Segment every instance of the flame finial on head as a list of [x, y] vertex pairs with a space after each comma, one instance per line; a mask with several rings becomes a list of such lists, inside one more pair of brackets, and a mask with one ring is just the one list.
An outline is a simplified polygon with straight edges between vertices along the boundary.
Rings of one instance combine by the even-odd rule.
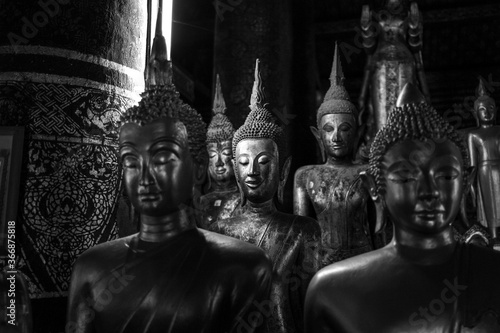
[[234, 132], [234, 128], [232, 124], [228, 118], [225, 114], [226, 107], [224, 98], [222, 92], [219, 75], [217, 73], [216, 80], [216, 87], [215, 91], [213, 107], [213, 111], [214, 115], [208, 127], [207, 134], [207, 143], [227, 141], [228, 140], [232, 140]]
[[261, 108], [265, 108], [269, 105], [266, 102], [266, 98], [261, 76], [259, 65], [261, 60], [257, 59], [256, 60], [254, 82], [251, 95], [250, 102], [250, 109]]

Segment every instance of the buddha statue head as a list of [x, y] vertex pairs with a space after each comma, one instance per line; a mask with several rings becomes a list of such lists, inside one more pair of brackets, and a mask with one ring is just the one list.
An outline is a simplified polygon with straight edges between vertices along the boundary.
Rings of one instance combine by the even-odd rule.
[[496, 121], [497, 109], [496, 104], [494, 99], [490, 97], [485, 85], [484, 81], [482, 77], [480, 77], [478, 87], [476, 91], [477, 98], [474, 103], [474, 114], [479, 126], [484, 125], [495, 125]]
[[123, 114], [120, 121], [121, 125], [119, 136], [120, 154], [124, 171], [124, 182], [126, 190], [132, 204], [139, 214], [150, 216], [163, 216], [178, 211], [185, 205], [190, 205], [193, 198], [195, 187], [203, 181], [206, 173], [206, 127], [199, 114], [189, 106], [181, 101], [178, 93], [171, 81], [171, 74], [170, 81], [163, 85], [150, 85], [143, 94], [138, 105], [130, 108]]
[[209, 160], [208, 170], [209, 182], [209, 190], [214, 182], [217, 188], [222, 189], [226, 189], [233, 185], [235, 181], [234, 171], [232, 161], [233, 156], [232, 149], [232, 142], [234, 131], [233, 125], [225, 114], [226, 106], [222, 93], [219, 75], [217, 75], [216, 84], [216, 88], [213, 106], [213, 117], [208, 127], [207, 134], [207, 148]]
[[317, 113], [317, 128], [311, 126], [311, 130], [319, 145], [323, 159], [329, 162], [351, 160], [358, 141], [358, 128], [357, 121], [358, 113], [356, 107], [350, 101], [349, 96], [343, 84], [344, 78], [337, 45], [335, 43], [335, 51], [332, 69], [330, 79], [331, 84]]
[[282, 128], [275, 123], [275, 118], [268, 109], [268, 105], [265, 101], [265, 94], [259, 69], [259, 59], [256, 59], [255, 78], [251, 98], [250, 111], [243, 125], [236, 130], [233, 138], [232, 147], [234, 158], [234, 168], [237, 181], [242, 197], [242, 206], [244, 206], [247, 199], [253, 203], [262, 203], [272, 200], [278, 190], [278, 200], [282, 202], [283, 189], [290, 167], [290, 158], [285, 159], [285, 151]]
[[403, 89], [398, 99], [397, 104], [389, 116], [387, 124], [378, 132], [371, 147], [369, 169], [362, 176], [377, 209], [377, 221], [374, 232], [381, 230], [385, 221], [386, 211], [398, 228], [418, 232], [422, 234], [430, 234], [439, 232], [450, 226], [454, 220], [461, 206], [463, 192], [470, 182], [469, 160], [466, 148], [459, 133], [438, 114], [435, 109], [425, 102], [425, 99], [415, 86], [408, 82]]

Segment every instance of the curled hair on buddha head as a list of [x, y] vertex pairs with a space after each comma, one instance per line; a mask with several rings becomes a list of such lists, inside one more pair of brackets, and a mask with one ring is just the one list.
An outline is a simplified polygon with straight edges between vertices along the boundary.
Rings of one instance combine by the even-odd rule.
[[330, 76], [330, 87], [325, 95], [324, 99], [317, 112], [317, 127], [319, 128], [322, 117], [327, 114], [349, 114], [353, 116], [356, 123], [357, 123], [358, 111], [354, 104], [350, 100], [348, 93], [344, 86], [344, 82], [345, 78], [343, 72], [337, 44], [335, 42], [335, 50], [332, 68]]
[[[454, 143], [460, 150], [464, 164], [464, 176], [466, 176], [469, 160], [467, 149], [461, 136], [455, 129], [438, 114], [434, 108], [425, 102], [425, 98], [413, 84], [407, 82], [400, 94], [396, 105], [389, 115], [386, 125], [378, 131], [372, 144], [370, 152], [368, 173], [374, 177], [376, 185], [376, 192], [379, 194], [385, 194], [385, 180], [382, 174], [382, 166], [385, 153], [393, 146], [398, 143], [405, 140], [418, 140], [424, 142], [428, 140], [439, 140], [448, 139]], [[465, 187], [467, 182], [463, 182]]]
[[213, 105], [213, 111], [214, 115], [208, 127], [207, 134], [207, 143], [215, 143], [232, 140], [234, 133], [234, 128], [232, 124], [228, 118], [225, 114], [226, 108], [225, 101], [222, 94], [221, 86], [219, 76], [217, 73], [216, 82], [216, 88]]
[[250, 104], [250, 111], [243, 125], [237, 129], [234, 135], [232, 144], [233, 156], [235, 156], [237, 144], [244, 139], [270, 139], [276, 143], [278, 149], [280, 172], [285, 160], [285, 155], [284, 144], [282, 134], [282, 128], [276, 124], [276, 119], [268, 109], [268, 103], [265, 102], [265, 94], [259, 69], [259, 59], [256, 60], [255, 75], [255, 79], [252, 92]]

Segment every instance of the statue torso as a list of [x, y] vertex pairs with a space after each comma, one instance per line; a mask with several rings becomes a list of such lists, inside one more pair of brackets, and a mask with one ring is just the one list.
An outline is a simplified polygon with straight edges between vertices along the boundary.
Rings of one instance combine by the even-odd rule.
[[219, 220], [226, 219], [233, 215], [240, 205], [241, 200], [239, 191], [236, 187], [234, 190], [222, 191], [214, 191], [202, 196], [200, 199], [200, 204], [199, 208], [202, 212], [202, 223], [201, 228], [208, 229], [211, 224]]
[[[156, 245], [145, 252], [134, 250], [134, 235], [105, 244], [93, 249], [76, 264], [74, 276], [78, 276], [72, 288], [81, 288], [81, 292], [74, 292], [70, 294], [85, 298], [94, 317], [93, 321], [96, 332], [166, 332], [170, 327], [172, 332], [223, 332], [228, 331], [237, 324], [236, 317], [245, 313], [245, 304], [250, 304], [254, 298], [265, 298], [270, 278], [270, 272], [263, 254], [255, 248], [249, 248], [243, 243], [233, 244], [234, 240], [205, 231], [194, 229], [180, 234], [166, 244]], [[79, 301], [73, 298], [70, 302], [69, 321], [79, 311], [71, 306]]]
[[369, 197], [367, 192], [363, 187], [359, 176], [360, 172], [366, 170], [367, 165], [334, 166], [330, 165], [316, 165], [302, 168], [298, 172], [302, 173], [304, 186], [315, 210], [316, 216], [322, 231], [322, 242], [323, 246], [334, 251], [329, 254], [338, 258], [331, 258], [330, 262], [336, 261], [371, 250], [369, 237], [364, 233], [367, 225], [367, 218], [366, 203]]
[[487, 128], [479, 128], [471, 131], [469, 135], [472, 136], [473, 142], [478, 154], [478, 166], [481, 162], [490, 161], [500, 161], [500, 126], [494, 126]]

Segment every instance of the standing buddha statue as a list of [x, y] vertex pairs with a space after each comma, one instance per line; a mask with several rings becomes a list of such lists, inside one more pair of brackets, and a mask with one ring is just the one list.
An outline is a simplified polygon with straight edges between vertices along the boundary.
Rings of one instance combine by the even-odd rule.
[[243, 208], [241, 214], [225, 220], [220, 220], [211, 225], [211, 230], [240, 239], [258, 246], [264, 250], [273, 263], [273, 278], [270, 301], [262, 306], [267, 319], [264, 324], [264, 332], [283, 333], [301, 332], [303, 327], [303, 303], [308, 284], [310, 280], [319, 267], [318, 251], [321, 234], [318, 223], [312, 218], [283, 213], [277, 210], [274, 201], [277, 191], [279, 200], [282, 200], [283, 189], [290, 164], [290, 159], [285, 159], [282, 133], [282, 129], [274, 123], [274, 118], [268, 109], [260, 76], [257, 59], [254, 83], [249, 113], [244, 124], [235, 133], [232, 145], [236, 177], [241, 191]]
[[365, 134], [364, 141], [360, 150], [362, 157], [367, 157], [367, 152], [375, 134], [383, 127], [404, 85], [409, 82], [418, 84], [427, 101], [429, 101], [429, 95], [424, 72], [421, 50], [422, 46], [422, 24], [417, 3], [406, 0], [383, 0], [383, 6], [377, 11], [373, 12], [368, 5], [363, 5], [361, 20], [362, 44], [367, 54], [367, 61], [365, 66], [363, 82], [358, 102], [360, 110], [359, 124], [365, 127]]
[[500, 250], [500, 241], [499, 237], [500, 229], [500, 126], [496, 125], [497, 108], [494, 99], [489, 96], [487, 92], [482, 79], [480, 79], [479, 85], [477, 91], [478, 97], [474, 104], [474, 113], [478, 123], [479, 127], [468, 132], [468, 143], [471, 165], [477, 167], [476, 180], [474, 184], [477, 208], [478, 221], [488, 229], [493, 239], [494, 247]]
[[232, 144], [234, 129], [230, 121], [225, 114], [226, 106], [222, 93], [219, 75], [217, 75], [216, 86], [213, 108], [214, 115], [208, 127], [207, 134], [207, 148], [209, 160], [208, 169], [208, 193], [200, 197], [199, 209], [203, 212], [200, 227], [207, 229], [213, 223], [218, 220], [231, 217], [233, 213], [240, 204], [240, 196], [235, 177], [232, 160], [233, 159]]
[[367, 164], [353, 164], [353, 154], [358, 133], [357, 116], [357, 109], [350, 100], [343, 83], [344, 77], [336, 44], [332, 69], [330, 79], [331, 85], [322, 103], [317, 112], [317, 128], [311, 127], [323, 154], [326, 155], [326, 162], [321, 165], [310, 165], [299, 168], [295, 174], [294, 189], [294, 214], [314, 217], [318, 220], [322, 233], [322, 254], [323, 266], [359, 254], [372, 250], [371, 240], [368, 234], [367, 211], [367, 203], [369, 195], [362, 185], [359, 174], [367, 168]]

